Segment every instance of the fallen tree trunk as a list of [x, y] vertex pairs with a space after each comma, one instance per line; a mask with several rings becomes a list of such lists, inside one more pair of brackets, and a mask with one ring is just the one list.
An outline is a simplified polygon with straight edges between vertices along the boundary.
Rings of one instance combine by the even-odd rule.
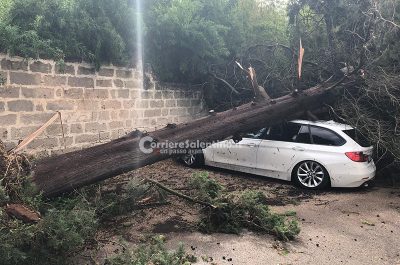
[[[348, 87], [355, 82], [342, 80], [333, 84], [326, 83], [309, 89], [297, 94], [288, 95], [274, 100], [254, 103], [249, 103], [236, 108], [184, 124], [168, 127], [148, 134], [156, 141], [183, 142], [188, 140], [193, 141], [197, 140], [207, 142], [223, 139], [234, 134], [241, 133], [271, 125], [281, 121], [300, 117], [308, 110], [318, 110], [333, 97], [327, 94], [334, 89]], [[34, 176], [33, 180], [39, 189], [43, 191], [45, 196], [54, 196], [102, 180], [166, 159], [169, 155], [155, 152], [148, 154], [141, 152], [138, 146], [143, 135], [132, 134], [125, 137], [107, 143], [82, 150], [45, 159], [38, 161], [34, 169]]]

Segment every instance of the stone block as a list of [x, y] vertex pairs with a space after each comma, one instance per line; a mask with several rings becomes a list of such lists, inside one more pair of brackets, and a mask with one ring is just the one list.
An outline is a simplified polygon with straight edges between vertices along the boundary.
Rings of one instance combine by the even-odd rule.
[[130, 118], [132, 119], [143, 118], [143, 115], [144, 111], [135, 109], [134, 110], [130, 110]]
[[149, 102], [148, 100], [144, 100], [138, 99], [137, 101], [136, 99], [136, 104], [137, 108], [149, 108]]
[[119, 116], [118, 118], [119, 114], [119, 111], [110, 111], [110, 120], [118, 120]]
[[17, 115], [15, 114], [10, 114], [6, 115], [0, 115], [0, 122], [1, 126], [14, 125], [16, 124]]
[[114, 100], [106, 100], [108, 101], [104, 101], [102, 104], [103, 109], [121, 109], [122, 107], [122, 103], [120, 101]]
[[129, 98], [129, 90], [127, 89], [119, 89], [121, 90], [117, 90], [117, 94], [118, 98], [125, 98], [125, 99]]
[[26, 60], [18, 61], [12, 61], [7, 59], [3, 59], [1, 62], [1, 66], [2, 70], [20, 70], [27, 71], [28, 69], [28, 63]]
[[125, 87], [128, 88], [133, 88], [140, 89], [142, 88], [141, 81], [137, 80], [131, 80], [123, 82], [125, 83]]
[[141, 93], [141, 91], [137, 89], [130, 89], [130, 98], [133, 99], [138, 99], [140, 97]]
[[36, 61], [30, 64], [30, 70], [33, 72], [47, 73], [51, 73], [52, 69], [52, 65], [48, 63], [44, 63], [40, 61]]
[[79, 66], [78, 69], [78, 75], [94, 75], [96, 71], [95, 70], [94, 68], [91, 68]]
[[16, 140], [21, 140], [25, 138], [29, 135], [36, 131], [41, 126], [27, 126], [23, 127], [17, 127], [11, 128], [11, 137]]
[[162, 91], [163, 99], [174, 99], [174, 92], [172, 91]]
[[102, 124], [97, 122], [92, 122], [90, 123], [86, 123], [85, 126], [85, 132], [88, 133], [97, 133], [102, 130], [106, 130], [107, 129], [106, 124]]
[[145, 110], [144, 113], [144, 117], [154, 117], [161, 116], [161, 110], [159, 109], [152, 109], [148, 110]]
[[128, 119], [129, 117], [129, 110], [120, 110], [119, 113], [119, 118], [122, 119]]
[[29, 148], [27, 149], [50, 149], [55, 148], [59, 146], [58, 139], [56, 138], [44, 138], [42, 139], [36, 139], [31, 142], [27, 147]]
[[53, 88], [28, 88], [22, 87], [21, 89], [21, 93], [24, 98], [45, 98], [49, 99], [54, 98], [54, 92], [55, 92]]
[[112, 87], [112, 81], [110, 78], [109, 80], [103, 79], [97, 79], [96, 82], [96, 86], [103, 87]]
[[182, 91], [174, 91], [174, 95], [175, 99], [181, 99], [185, 98], [185, 93]]
[[74, 65], [62, 64], [64, 65], [58, 64], [56, 64], [55, 67], [55, 73], [58, 74], [64, 74], [75, 75], [75, 69]]
[[72, 110], [74, 109], [74, 105], [73, 102], [62, 100], [59, 100], [55, 101], [47, 102], [46, 109], [49, 110], [55, 111], [66, 110]]
[[41, 81], [41, 76], [38, 74], [32, 74], [21, 72], [10, 72], [10, 82], [11, 84], [24, 85], [40, 85]]
[[164, 101], [162, 100], [151, 100], [150, 103], [150, 107], [153, 108], [160, 108], [164, 107]]
[[21, 114], [20, 119], [21, 124], [28, 125], [35, 124], [39, 124], [41, 125], [48, 121], [55, 113], [53, 112], [49, 113], [45, 113], [31, 114]]
[[1, 87], [0, 88], [0, 98], [19, 98], [19, 96], [20, 88], [8, 86], [3, 86]]
[[75, 136], [75, 142], [76, 144], [85, 143], [94, 143], [99, 141], [99, 136], [96, 134], [81, 134], [83, 135], [79, 135]]
[[16, 112], [29, 111], [33, 111], [34, 107], [34, 105], [32, 101], [26, 100], [13, 100], [15, 101], [11, 101], [7, 102], [7, 106], [9, 111]]
[[64, 129], [64, 135], [67, 135], [68, 133], [68, 127], [64, 122], [62, 128], [61, 125], [59, 121], [54, 122], [56, 123], [50, 125], [46, 130], [46, 134], [48, 135], [55, 136], [62, 136], [63, 131]]
[[83, 125], [81, 124], [71, 124], [70, 129], [71, 133], [75, 134], [82, 133], [83, 133]]
[[7, 139], [10, 133], [8, 129], [5, 127], [0, 127], [0, 139], [4, 140]]
[[123, 102], [123, 107], [126, 109], [131, 109], [135, 108], [135, 100], [126, 100], [124, 101]]
[[105, 121], [110, 120], [110, 115], [109, 111], [102, 111], [98, 112], [98, 113], [97, 117], [99, 121]]
[[99, 132], [99, 140], [102, 141], [106, 141], [111, 139], [111, 133], [109, 132]]
[[170, 110], [169, 114], [175, 116], [183, 116], [188, 114], [185, 108], [174, 108], [170, 109]]
[[77, 104], [76, 103], [78, 112], [79, 111], [82, 110], [91, 111], [95, 111], [99, 110], [99, 102], [96, 100], [79, 100]]
[[177, 105], [177, 104], [176, 100], [172, 99], [168, 99], [170, 100], [165, 100], [165, 106], [168, 107], [176, 107]]
[[132, 70], [116, 70], [116, 76], [119, 78], [131, 78], [133, 77]]
[[126, 120], [125, 123], [125, 127], [130, 128], [133, 126], [133, 121], [131, 120]]
[[81, 88], [70, 88], [68, 89], [64, 89], [64, 97], [68, 99], [79, 99], [83, 98], [83, 89]]
[[169, 115], [169, 109], [162, 109], [162, 116], [164, 116], [164, 117]]
[[201, 106], [202, 105], [202, 101], [199, 99], [192, 99], [191, 102], [191, 106], [195, 107], [196, 106]]
[[83, 77], [68, 77], [68, 85], [72, 87], [81, 87], [90, 88], [94, 88], [94, 82], [93, 78]]
[[38, 111], [44, 111], [44, 109], [45, 109], [43, 104], [41, 103], [39, 103], [35, 105], [35, 110]]
[[177, 106], [180, 107], [190, 107], [191, 105], [191, 103], [189, 99], [179, 99], [181, 100], [177, 100]]
[[157, 99], [162, 99], [162, 92], [160, 91], [156, 91], [154, 95], [154, 98]]
[[62, 137], [62, 134], [59, 138], [60, 147], [64, 150], [64, 141], [65, 143], [65, 147], [67, 147], [73, 145], [73, 137]]
[[67, 78], [64, 76], [53, 76], [47, 75], [45, 76], [44, 77], [44, 84], [47, 86], [62, 86], [66, 85]]
[[150, 91], [143, 91], [141, 94], [141, 98], [144, 99], [152, 99], [154, 98], [154, 94]]
[[100, 68], [100, 71], [99, 69], [98, 74], [99, 76], [112, 77], [114, 76], [114, 69], [108, 68]]
[[0, 71], [0, 87], [6, 85], [8, 81], [8, 73], [3, 71]]
[[86, 89], [84, 93], [85, 100], [86, 99], [105, 99], [109, 98], [109, 94], [107, 89]]
[[114, 85], [115, 87], [119, 87], [120, 88], [124, 87], [124, 82], [123, 81], [119, 79], [115, 79], [114, 81], [113, 79]]
[[110, 129], [114, 129], [123, 128], [124, 126], [124, 122], [120, 121], [113, 121], [109, 123], [109, 127]]

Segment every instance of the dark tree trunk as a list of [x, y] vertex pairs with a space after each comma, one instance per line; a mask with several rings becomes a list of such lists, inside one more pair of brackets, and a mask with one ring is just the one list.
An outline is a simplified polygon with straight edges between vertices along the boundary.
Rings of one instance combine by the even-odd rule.
[[[329, 92], [335, 88], [350, 86], [353, 82], [349, 81], [332, 84], [325, 84], [308, 89], [297, 95], [289, 95], [269, 101], [246, 104], [234, 109], [223, 112], [184, 124], [171, 126], [148, 134], [159, 142], [166, 140], [171, 142], [194, 141], [211, 141], [220, 140], [232, 135], [260, 128], [286, 120], [297, 118], [301, 116], [308, 110], [317, 110], [335, 97]], [[35, 167], [34, 180], [39, 189], [43, 191], [45, 196], [55, 196], [82, 186], [94, 183], [167, 158], [168, 155], [156, 153], [146, 154], [139, 150], [139, 142], [142, 136], [131, 135], [100, 145], [79, 151], [48, 158], [38, 161]]]

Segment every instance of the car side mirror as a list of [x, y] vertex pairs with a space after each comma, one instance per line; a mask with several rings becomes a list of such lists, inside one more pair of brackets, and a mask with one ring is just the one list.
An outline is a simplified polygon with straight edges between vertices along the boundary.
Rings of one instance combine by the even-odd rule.
[[234, 134], [232, 138], [232, 140], [236, 143], [238, 143], [243, 140], [243, 138], [242, 134]]

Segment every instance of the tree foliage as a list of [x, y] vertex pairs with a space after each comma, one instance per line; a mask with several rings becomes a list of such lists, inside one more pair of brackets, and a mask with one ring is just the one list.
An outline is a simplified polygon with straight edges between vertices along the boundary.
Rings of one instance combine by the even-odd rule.
[[130, 1], [126, 0], [28, 0], [12, 0], [10, 8], [2, 17], [0, 31], [0, 49], [14, 55], [20, 55], [25, 57], [76, 60], [85, 60], [96, 64], [105, 63], [127, 64], [134, 50], [135, 32], [132, 26], [135, 14]]
[[[356, 74], [362, 74], [364, 81], [355, 89], [345, 91], [341, 101], [334, 108], [336, 117], [358, 128], [375, 143], [379, 162], [398, 162], [400, 158], [400, 152], [398, 147], [400, 142], [398, 131], [400, 108], [398, 87], [400, 81], [398, 77], [400, 57], [400, 45], [397, 40], [400, 36], [400, 15], [398, 11], [400, 7], [400, 1], [396, 0], [381, 1], [369, 0], [350, 1], [346, 0], [325, 1], [319, 0], [297, 0], [291, 2], [289, 9], [290, 21], [294, 31], [293, 36], [302, 36], [306, 47], [306, 58], [315, 62], [322, 66], [326, 64], [331, 75], [346, 65], [361, 71]], [[307, 52], [311, 48], [313, 52]], [[381, 155], [385, 155], [383, 160]]]

